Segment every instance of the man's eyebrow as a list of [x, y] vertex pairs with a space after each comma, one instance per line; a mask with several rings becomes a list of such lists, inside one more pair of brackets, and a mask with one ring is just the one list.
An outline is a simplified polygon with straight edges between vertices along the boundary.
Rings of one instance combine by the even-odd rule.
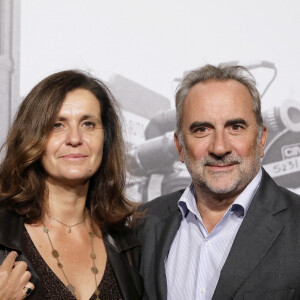
[[237, 119], [228, 120], [225, 124], [225, 127], [227, 127], [238, 124], [242, 124], [248, 126], [248, 124], [245, 120], [241, 118], [237, 118]]
[[191, 132], [195, 129], [201, 127], [213, 127], [213, 125], [209, 122], [202, 122], [196, 121], [192, 123], [189, 127], [189, 131], [191, 131]]
[[[212, 128], [215, 126], [211, 123], [206, 121], [204, 122], [194, 121], [189, 127], [189, 131], [191, 132], [197, 128], [202, 127], [207, 127]], [[248, 124], [245, 120], [241, 118], [236, 118], [238, 119], [234, 119], [226, 121], [225, 126], [226, 127], [227, 127], [238, 124], [242, 124], [248, 126]]]

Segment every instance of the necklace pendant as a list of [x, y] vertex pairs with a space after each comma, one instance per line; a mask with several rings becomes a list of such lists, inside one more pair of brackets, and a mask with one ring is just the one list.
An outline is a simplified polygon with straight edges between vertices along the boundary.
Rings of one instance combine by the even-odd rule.
[[92, 273], [96, 275], [97, 273], [98, 275], [98, 270], [96, 266], [93, 266], [91, 269]]
[[67, 232], [70, 233], [71, 233], [71, 227], [68, 227], [68, 228]]
[[57, 250], [53, 249], [52, 252], [52, 256], [57, 259], [59, 256], [59, 254]]

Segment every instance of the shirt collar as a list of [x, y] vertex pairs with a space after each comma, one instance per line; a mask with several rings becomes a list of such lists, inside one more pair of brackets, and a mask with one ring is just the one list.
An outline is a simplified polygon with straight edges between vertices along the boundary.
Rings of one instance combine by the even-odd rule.
[[[262, 175], [262, 170], [261, 167], [257, 174], [247, 186], [243, 191], [236, 199], [229, 209], [232, 213], [237, 215], [238, 217], [245, 216], [247, 212], [253, 198], [258, 188], [261, 181]], [[200, 214], [197, 207], [195, 197], [195, 189], [193, 183], [187, 187], [182, 195], [178, 201], [178, 206], [182, 214], [182, 217], [185, 218], [188, 214], [190, 212], [196, 216], [201, 219]]]

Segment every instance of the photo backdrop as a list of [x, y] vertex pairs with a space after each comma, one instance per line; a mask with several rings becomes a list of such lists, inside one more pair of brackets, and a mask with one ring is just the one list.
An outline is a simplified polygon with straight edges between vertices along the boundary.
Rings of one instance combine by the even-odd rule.
[[[262, 99], [263, 118], [269, 129], [269, 137], [263, 165], [278, 183], [300, 194], [300, 41], [300, 2], [296, 0], [278, 1], [259, 0], [243, 1], [232, 0], [224, 1], [188, 1], [92, 0], [34, 0], [12, 1], [15, 14], [7, 14], [8, 0], [0, 0], [3, 21], [3, 11], [6, 19], [13, 17], [10, 33], [15, 43], [19, 56], [14, 52], [15, 65], [10, 72], [19, 78], [18, 86], [10, 89], [19, 93], [18, 104], [36, 83], [49, 74], [66, 69], [74, 68], [88, 71], [106, 82], [122, 105], [124, 120], [124, 129], [128, 150], [128, 195], [136, 201], [147, 201], [161, 194], [185, 187], [189, 184], [190, 178], [184, 166], [179, 163], [173, 142], [173, 133], [175, 126], [174, 95], [179, 81], [185, 72], [208, 63], [214, 64], [225, 63], [246, 65], [255, 76]], [[17, 107], [16, 100], [10, 100], [10, 110], [2, 110], [3, 115], [13, 115]], [[0, 35], [5, 41], [10, 37], [1, 30]], [[7, 129], [3, 128], [1, 135], [6, 134]], [[0, 55], [0, 72], [2, 67]], [[11, 123], [12, 116], [7, 122]]]

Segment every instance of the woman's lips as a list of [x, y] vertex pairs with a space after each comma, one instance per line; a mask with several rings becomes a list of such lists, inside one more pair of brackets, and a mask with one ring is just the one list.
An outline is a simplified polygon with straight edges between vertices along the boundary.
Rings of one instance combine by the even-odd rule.
[[79, 153], [75, 153], [77, 154], [69, 154], [61, 156], [61, 158], [65, 159], [66, 160], [71, 160], [75, 161], [82, 160], [88, 157], [89, 156]]

